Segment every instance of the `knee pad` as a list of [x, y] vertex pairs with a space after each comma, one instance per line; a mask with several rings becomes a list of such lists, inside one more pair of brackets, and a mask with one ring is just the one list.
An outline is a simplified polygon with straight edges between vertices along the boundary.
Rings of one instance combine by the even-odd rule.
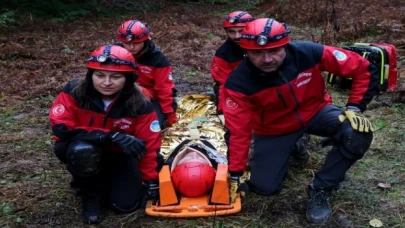
[[83, 141], [76, 141], [71, 143], [68, 148], [66, 153], [67, 161], [67, 167], [70, 172], [74, 175], [85, 177], [93, 176], [97, 174], [100, 170], [101, 166], [101, 150], [95, 146], [87, 142]]
[[345, 121], [342, 126], [341, 130], [338, 134], [340, 143], [340, 152], [346, 157], [352, 160], [356, 160], [361, 159], [369, 148], [372, 142], [373, 137], [373, 133], [363, 133], [353, 130], [349, 122]]

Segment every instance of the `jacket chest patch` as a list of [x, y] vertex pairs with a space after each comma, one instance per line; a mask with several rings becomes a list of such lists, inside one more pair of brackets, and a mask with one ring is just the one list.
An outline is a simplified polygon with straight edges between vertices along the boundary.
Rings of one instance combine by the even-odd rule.
[[116, 120], [113, 122], [114, 127], [116, 128], [123, 129], [121, 130], [129, 129], [131, 124], [133, 123], [133, 122], [127, 119], [123, 118], [122, 119]]
[[310, 82], [312, 78], [312, 72], [303, 72], [299, 73], [296, 79], [295, 85], [296, 83], [297, 88], [302, 86]]
[[139, 66], [139, 70], [143, 73], [146, 74], [150, 74], [152, 72], [152, 68], [145, 66]]

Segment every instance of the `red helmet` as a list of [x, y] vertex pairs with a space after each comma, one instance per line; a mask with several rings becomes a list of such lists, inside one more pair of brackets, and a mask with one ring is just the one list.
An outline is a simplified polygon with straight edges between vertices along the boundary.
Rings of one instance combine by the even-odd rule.
[[120, 41], [125, 42], [132, 42], [137, 43], [142, 42], [150, 38], [149, 32], [150, 32], [149, 26], [137, 20], [129, 20], [120, 25], [117, 30], [117, 36]]
[[135, 60], [133, 56], [129, 51], [122, 47], [114, 45], [105, 45], [107, 46], [102, 46], [93, 51], [90, 57], [87, 62], [87, 68], [92, 69], [109, 71], [124, 72], [133, 72], [136, 68]]
[[236, 11], [229, 14], [224, 18], [223, 25], [224, 28], [235, 27], [245, 27], [247, 22], [253, 21], [254, 19], [251, 15], [246, 12], [242, 11]]
[[171, 177], [175, 188], [183, 195], [187, 197], [195, 197], [200, 196], [206, 193], [212, 189], [215, 179], [216, 172], [212, 166], [203, 162], [185, 162], [175, 167], [171, 173]]
[[242, 32], [240, 40], [240, 46], [245, 49], [268, 49], [280, 47], [285, 45], [289, 43], [290, 39], [289, 35], [290, 31], [288, 27], [285, 23], [280, 23], [273, 19], [269, 18], [261, 18], [253, 21], [245, 26]]

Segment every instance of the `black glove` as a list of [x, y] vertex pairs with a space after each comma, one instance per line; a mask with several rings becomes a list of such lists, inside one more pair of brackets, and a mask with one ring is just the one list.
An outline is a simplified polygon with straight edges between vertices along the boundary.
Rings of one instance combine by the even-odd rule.
[[152, 200], [152, 204], [156, 204], [159, 199], [159, 182], [156, 180], [150, 180], [145, 182], [146, 188], [146, 190], [143, 201], [143, 206], [145, 207], [148, 201], [151, 200]]
[[88, 132], [86, 130], [82, 129], [77, 129], [70, 131], [64, 126], [58, 126], [63, 132], [65, 132], [60, 135], [56, 133], [55, 135], [63, 141], [67, 141], [70, 143], [78, 140], [87, 141], [93, 143], [102, 143], [109, 142], [111, 137], [113, 134], [110, 132], [104, 132], [99, 130], [95, 130]]
[[241, 173], [230, 173], [229, 184], [229, 190], [231, 201], [231, 203], [234, 203], [237, 197], [238, 193], [239, 193], [241, 197], [244, 197], [249, 191], [249, 189], [244, 177], [243, 177]]
[[111, 142], [114, 143], [118, 144], [124, 151], [126, 153], [131, 156], [132, 156], [137, 159], [141, 159], [145, 154], [146, 152], [146, 148], [143, 141], [132, 135], [131, 135], [124, 133], [116, 132], [112, 134], [111, 135]]

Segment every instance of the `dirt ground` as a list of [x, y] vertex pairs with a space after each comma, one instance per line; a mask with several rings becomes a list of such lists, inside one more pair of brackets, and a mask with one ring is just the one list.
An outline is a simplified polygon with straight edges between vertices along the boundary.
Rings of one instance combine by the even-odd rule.
[[[221, 26], [223, 15], [236, 9], [248, 9], [252, 14], [260, 16], [278, 15], [291, 25], [293, 40], [323, 41], [327, 44], [338, 44], [349, 41], [366, 41], [389, 42], [397, 45], [401, 74], [405, 77], [405, 21], [400, 15], [388, 14], [395, 8], [400, 11], [401, 4], [374, 2], [368, 4], [380, 4], [378, 9], [386, 13], [382, 23], [376, 23], [373, 30], [364, 30], [361, 37], [343, 28], [360, 16], [362, 6], [351, 5], [351, 14], [342, 14], [346, 1], [336, 1], [336, 7], [339, 17], [330, 23], [323, 23], [317, 12], [311, 12], [315, 17], [293, 17], [302, 11], [296, 6], [301, 3], [304, 8], [313, 9], [312, 1], [297, 1], [296, 5], [280, 4], [268, 1], [256, 6], [246, 3], [230, 5], [218, 5], [194, 3], [165, 5], [163, 10], [109, 17], [86, 18], [75, 21], [54, 23], [35, 18], [27, 18], [18, 25], [2, 29], [0, 35], [0, 227], [84, 227], [80, 219], [80, 200], [68, 186], [70, 177], [63, 166], [52, 153], [52, 137], [49, 125], [48, 113], [51, 103], [66, 82], [73, 78], [85, 76], [85, 62], [92, 50], [99, 46], [115, 41], [115, 29], [124, 21], [134, 17], [147, 22], [152, 26], [153, 39], [173, 64], [176, 85], [180, 95], [212, 91], [212, 80], [208, 70], [215, 51], [224, 41], [226, 37]], [[405, 80], [402, 76], [398, 91], [382, 94], [371, 103], [367, 115], [378, 129], [372, 147], [364, 159], [360, 161], [348, 172], [346, 180], [332, 200], [334, 217], [322, 227], [368, 227], [369, 220], [376, 218], [382, 221], [386, 227], [405, 227]], [[169, 219], [149, 217], [140, 211], [127, 215], [119, 215], [107, 210], [107, 217], [100, 227], [283, 227], [309, 227], [305, 220], [306, 195], [305, 188], [321, 165], [328, 148], [320, 148], [318, 138], [311, 140], [311, 160], [303, 170], [292, 170], [282, 193], [278, 196], [265, 198], [251, 194], [244, 200], [242, 212], [232, 216], [198, 219]], [[348, 92], [332, 88], [331, 92], [337, 104], [343, 104]], [[366, 28], [371, 18], [362, 17], [361, 25]], [[380, 183], [391, 184], [390, 188], [381, 189], [376, 186]], [[334, 30], [333, 23], [339, 23], [341, 34]], [[325, 5], [326, 13], [331, 8]], [[314, 20], [313, 25], [307, 20]]]

